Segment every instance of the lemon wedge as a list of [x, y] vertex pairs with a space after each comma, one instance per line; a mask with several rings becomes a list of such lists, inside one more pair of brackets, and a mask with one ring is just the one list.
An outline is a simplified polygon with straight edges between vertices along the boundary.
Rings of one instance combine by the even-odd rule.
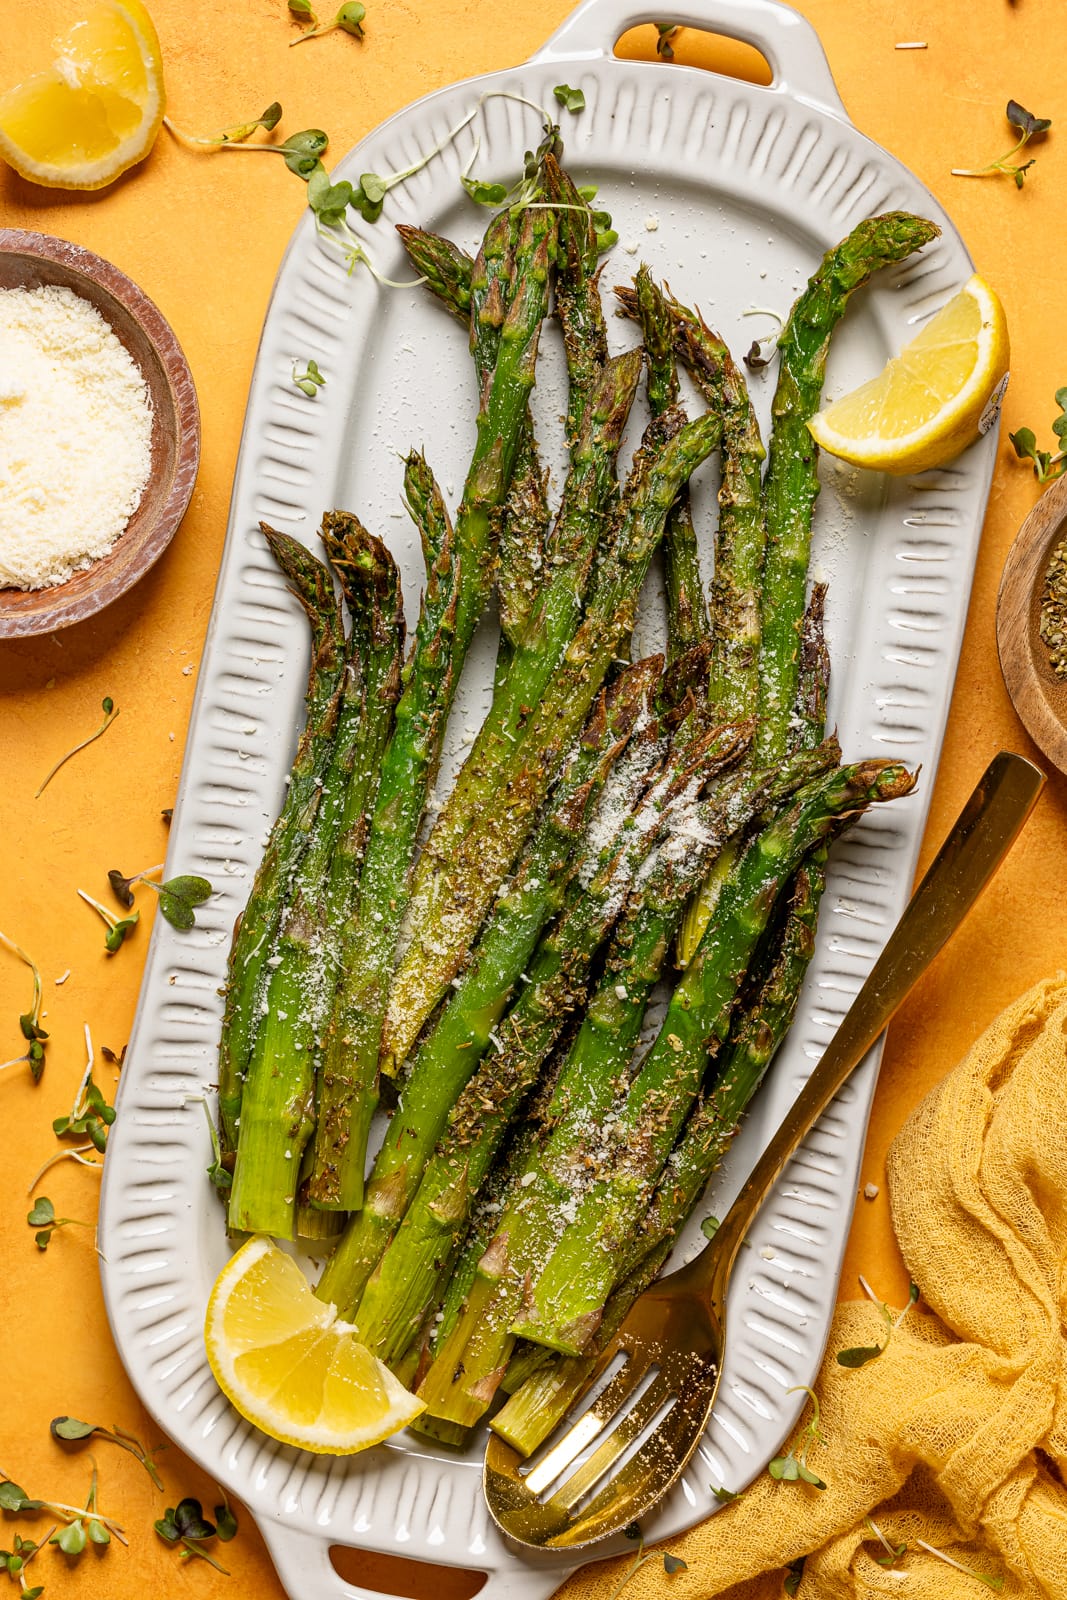
[[356, 1337], [356, 1329], [338, 1318], [335, 1307], [316, 1299], [298, 1264], [265, 1236], [254, 1236], [239, 1249], [219, 1274], [209, 1299], [205, 1329], [207, 1358], [219, 1386], [242, 1415], [274, 1439], [320, 1454], [352, 1454], [390, 1437], [426, 1409]]
[[56, 58], [51, 68], [0, 95], [0, 154], [22, 177], [46, 186], [90, 190], [109, 184], [149, 152], [161, 126], [165, 105], [160, 45], [152, 19], [139, 0], [106, 0], [54, 42]]
[[995, 422], [1008, 373], [1009, 343], [1005, 312], [994, 290], [975, 274], [881, 373], [814, 416], [807, 426], [820, 447], [853, 464], [897, 474], [918, 472], [949, 462]]

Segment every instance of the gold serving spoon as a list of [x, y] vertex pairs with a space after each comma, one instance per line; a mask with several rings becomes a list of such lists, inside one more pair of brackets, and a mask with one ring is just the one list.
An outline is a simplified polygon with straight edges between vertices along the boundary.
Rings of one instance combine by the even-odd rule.
[[[984, 889], [1028, 816], [1044, 784], [1044, 773], [1018, 755], [1001, 752], [990, 764], [923, 879], [822, 1058], [766, 1148], [711, 1241], [693, 1261], [645, 1290], [599, 1359], [588, 1383], [591, 1388], [621, 1355], [624, 1366], [556, 1444], [527, 1465], [512, 1447], [493, 1435], [486, 1453], [483, 1484], [490, 1513], [507, 1537], [530, 1547], [574, 1550], [618, 1532], [658, 1503], [685, 1469], [709, 1420], [723, 1364], [727, 1283], [741, 1243], [782, 1169]], [[600, 1482], [637, 1442], [642, 1441], [605, 1484]]]

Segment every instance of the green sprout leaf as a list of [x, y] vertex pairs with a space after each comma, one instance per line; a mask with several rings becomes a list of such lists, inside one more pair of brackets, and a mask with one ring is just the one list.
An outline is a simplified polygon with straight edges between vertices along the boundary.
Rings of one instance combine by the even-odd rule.
[[97, 1425], [86, 1423], [69, 1416], [61, 1416], [53, 1419], [50, 1425], [50, 1431], [54, 1439], [70, 1442], [86, 1440], [95, 1433], [99, 1431]]
[[220, 144], [243, 144], [260, 128], [270, 132], [276, 127], [282, 116], [282, 106], [276, 101], [270, 104], [258, 118], [222, 130], [213, 136], [210, 142]]
[[[1031, 461], [1035, 475], [1039, 483], [1044, 484], [1062, 476], [1067, 469], [1067, 450], [1062, 448], [1055, 453], [1041, 450], [1037, 447], [1035, 432], [1028, 427], [1009, 433], [1009, 439], [1018, 458]], [[1062, 445], [1067, 436], [1067, 386], [1057, 389], [1054, 398], [1059, 411], [1052, 424], [1052, 430]]]
[[786, 1568], [786, 1574], [783, 1585], [784, 1594], [792, 1598], [798, 1594], [805, 1563], [805, 1558], [801, 1557], [789, 1563]]
[[114, 918], [108, 910], [91, 896], [79, 888], [76, 893], [99, 915], [106, 925], [105, 948], [109, 954], [115, 954], [135, 928], [139, 920], [139, 912], [135, 910], [127, 917], [119, 919]]
[[663, 1558], [663, 1564], [665, 1572], [670, 1576], [680, 1571], [688, 1571], [688, 1566], [685, 1560], [679, 1557], [669, 1553], [664, 1553]]
[[325, 385], [326, 380], [321, 374], [315, 360], [309, 360], [303, 373], [298, 373], [295, 362], [293, 367], [292, 378], [293, 383], [309, 398], [314, 398], [319, 388]]
[[238, 1522], [224, 1493], [222, 1503], [214, 1508], [217, 1535], [220, 1541], [228, 1542], [234, 1538], [238, 1531]]
[[206, 878], [189, 875], [180, 875], [157, 885], [149, 885], [158, 893], [161, 913], [174, 928], [185, 930], [195, 925], [195, 907], [208, 899], [213, 891], [212, 885]]
[[288, 0], [288, 10], [296, 17], [314, 24], [317, 20], [312, 10], [309, 0]]
[[319, 129], [307, 129], [294, 134], [275, 146], [262, 146], [258, 148], [274, 150], [281, 153], [289, 170], [306, 180], [320, 164], [320, 158], [328, 148], [329, 140], [326, 133]]
[[45, 1502], [30, 1497], [21, 1487], [11, 1480], [3, 1478], [0, 1482], [0, 1510], [14, 1513], [44, 1509]]
[[586, 103], [583, 91], [573, 88], [567, 84], [561, 84], [554, 87], [553, 93], [556, 100], [569, 112], [573, 114], [579, 113], [585, 109]]
[[1037, 117], [1013, 99], [1008, 101], [1006, 109], [1006, 116], [1009, 123], [1028, 139], [1045, 132], [1052, 128], [1052, 119]]
[[883, 1353], [885, 1346], [876, 1345], [867, 1347], [855, 1347], [844, 1349], [838, 1352], [836, 1358], [838, 1364], [844, 1367], [853, 1369], [858, 1368], [877, 1358]]
[[[39, 1230], [35, 1235], [35, 1241], [39, 1250], [43, 1252], [48, 1248], [54, 1231], [65, 1226], [93, 1226], [78, 1219], [60, 1218], [56, 1216], [53, 1202], [46, 1196], [38, 1197], [26, 1218], [28, 1225]], [[5, 1506], [0, 1498], [0, 1508], [11, 1509]], [[4, 1484], [0, 1484], [1, 1492]]]
[[57, 1546], [67, 1555], [73, 1557], [80, 1556], [86, 1548], [87, 1536], [83, 1523], [79, 1520], [75, 1520], [51, 1538], [49, 1542]]
[[709, 1487], [716, 1500], [723, 1504], [728, 1504], [740, 1498], [740, 1494], [729, 1490], [723, 1487], [717, 1487], [713, 1485]]

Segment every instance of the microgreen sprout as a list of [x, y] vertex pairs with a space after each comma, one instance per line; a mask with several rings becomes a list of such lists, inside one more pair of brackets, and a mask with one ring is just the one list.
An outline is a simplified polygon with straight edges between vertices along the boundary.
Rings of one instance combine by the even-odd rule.
[[674, 60], [674, 51], [672, 42], [681, 31], [680, 25], [668, 23], [656, 23], [658, 35], [656, 45], [657, 54], [663, 59], [669, 61]]
[[754, 339], [742, 359], [749, 371], [758, 371], [770, 364], [777, 347], [777, 341], [784, 323], [780, 314], [771, 308], [753, 308], [746, 309], [742, 314], [746, 316], [758, 315], [772, 317], [778, 325], [773, 333], [761, 339]]
[[107, 1103], [102, 1092], [93, 1080], [92, 1073], [95, 1060], [89, 1027], [85, 1024], [85, 1034], [88, 1062], [73, 1103], [69, 1116], [54, 1119], [52, 1126], [57, 1139], [67, 1136], [87, 1136], [96, 1150], [102, 1153], [106, 1148], [108, 1130], [115, 1120], [115, 1108]]
[[1002, 175], [1010, 176], [1019, 190], [1023, 187], [1026, 172], [1034, 165], [1034, 158], [1018, 164], [1013, 160], [1032, 139], [1042, 136], [1052, 127], [1051, 119], [1036, 116], [1014, 100], [1008, 100], [1005, 115], [1009, 123], [1020, 135], [1016, 144], [1004, 155], [980, 169], [951, 169], [952, 175], [981, 178]]
[[225, 1194], [232, 1186], [233, 1179], [232, 1172], [224, 1165], [217, 1129], [206, 1100], [203, 1096], [197, 1096], [198, 1100], [203, 1108], [208, 1127], [212, 1153], [212, 1161], [207, 1170], [207, 1175], [215, 1188]]
[[[494, 209], [506, 205], [512, 209], [520, 209], [535, 202], [539, 192], [540, 172], [545, 154], [556, 149], [558, 142], [558, 128], [546, 117], [545, 136], [535, 152], [526, 151], [522, 176], [509, 187], [502, 183], [472, 178], [470, 172], [480, 152], [480, 138], [476, 136], [471, 154], [459, 177], [466, 192], [477, 204]], [[524, 104], [534, 104], [524, 99]]]
[[102, 905], [80, 887], [76, 892], [90, 907], [94, 909], [106, 924], [105, 947], [109, 955], [116, 953], [126, 939], [133, 931], [139, 919], [139, 912], [135, 910], [129, 916], [117, 919]]
[[[644, 1550], [643, 1536], [638, 1525], [633, 1522], [624, 1531], [624, 1536], [637, 1542], [638, 1550], [633, 1561], [607, 1600], [615, 1600], [629, 1584], [640, 1569], [656, 1559], [657, 1552]], [[662, 1556], [663, 1570], [669, 1575], [688, 1570], [687, 1564], [684, 1559], [665, 1551]]]
[[786, 1596], [793, 1597], [797, 1596], [805, 1565], [806, 1557], [800, 1557], [787, 1564], [786, 1573], [783, 1584], [783, 1591]]
[[814, 1443], [824, 1444], [819, 1428], [820, 1416], [819, 1402], [814, 1392], [805, 1386], [792, 1386], [785, 1393], [792, 1393], [802, 1389], [807, 1393], [812, 1403], [813, 1413], [811, 1420], [803, 1429], [798, 1440], [799, 1454], [794, 1453], [793, 1447], [785, 1456], [776, 1457], [769, 1462], [767, 1470], [771, 1477], [779, 1481], [802, 1481], [823, 1491], [828, 1486], [807, 1465], [807, 1453]]
[[295, 362], [292, 369], [292, 383], [309, 398], [314, 399], [319, 388], [325, 385], [326, 379], [322, 375], [317, 364], [313, 359], [308, 359], [304, 372], [299, 372]]
[[[129, 1542], [123, 1530], [116, 1521], [100, 1512], [97, 1503], [97, 1473], [94, 1465], [88, 1498], [84, 1507], [30, 1496], [0, 1468], [0, 1510], [9, 1514], [32, 1513], [44, 1511], [70, 1519], [70, 1525], [77, 1524], [82, 1530], [87, 1540], [94, 1543], [107, 1544], [113, 1536], [126, 1546]], [[77, 1535], [71, 1535], [66, 1545], [60, 1535], [47, 1535], [40, 1542], [38, 1548], [50, 1539], [68, 1554], [77, 1556], [85, 1547], [84, 1539], [79, 1545]]]
[[[57, 1218], [53, 1203], [47, 1196], [37, 1198], [26, 1219], [28, 1224], [38, 1230], [35, 1234], [35, 1241], [39, 1250], [43, 1252], [47, 1250], [54, 1231], [68, 1225], [89, 1227], [93, 1225], [80, 1219]], [[4, 1508], [1, 1500], [0, 1508]]]
[[270, 132], [277, 126], [282, 116], [282, 107], [276, 100], [266, 108], [258, 118], [238, 124], [205, 137], [191, 135], [181, 130], [167, 117], [163, 119], [170, 132], [182, 143], [195, 147], [218, 148], [227, 145], [242, 145], [260, 128]]
[[33, 1081], [39, 1083], [44, 1069], [44, 1047], [49, 1035], [40, 1025], [42, 987], [39, 969], [29, 955], [16, 943], [0, 931], [0, 945], [15, 955], [30, 968], [33, 979], [33, 1000], [29, 1009], [19, 1016], [19, 1026], [28, 1047], [25, 1055], [0, 1064], [0, 1069], [22, 1063], [28, 1063]]
[[583, 90], [573, 88], [567, 84], [561, 84], [554, 87], [553, 92], [555, 98], [569, 113], [576, 114], [585, 109], [586, 103]]
[[836, 1363], [847, 1368], [859, 1368], [882, 1355], [888, 1346], [893, 1333], [918, 1299], [920, 1291], [914, 1281], [910, 1285], [908, 1302], [896, 1317], [887, 1305], [876, 1297], [862, 1274], [859, 1281], [864, 1293], [878, 1306], [886, 1325], [886, 1341], [880, 1345], [852, 1347], [837, 1352]]
[[119, 714], [119, 710], [115, 707], [112, 697], [106, 696], [102, 702], [104, 718], [99, 728], [60, 758], [48, 772], [35, 794], [35, 798], [39, 798], [61, 767], [75, 755], [102, 736], [108, 729]]
[[30, 1562], [45, 1545], [55, 1531], [54, 1525], [39, 1541], [24, 1538], [15, 1533], [12, 1550], [0, 1550], [0, 1571], [5, 1571], [14, 1579], [18, 1581], [21, 1600], [37, 1600], [43, 1592], [43, 1586], [31, 1586], [26, 1582], [25, 1571]]
[[364, 36], [363, 23], [367, 12], [360, 0], [349, 0], [339, 8], [332, 21], [318, 24], [310, 6], [299, 0], [294, 4], [290, 0], [289, 9], [294, 15], [311, 21], [312, 26], [290, 42], [290, 47], [306, 40], [338, 30], [344, 31], [361, 40]]
[[1067, 450], [1064, 446], [1067, 439], [1067, 387], [1062, 387], [1055, 392], [1055, 401], [1060, 411], [1052, 424], [1052, 431], [1060, 442], [1061, 448], [1055, 453], [1037, 449], [1035, 432], [1027, 427], [1009, 433], [1009, 439], [1018, 458], [1032, 461], [1034, 473], [1039, 483], [1043, 484], [1058, 478], [1067, 470]]
[[54, 1417], [50, 1424], [50, 1433], [57, 1442], [66, 1445], [83, 1445], [93, 1437], [111, 1442], [135, 1457], [145, 1469], [156, 1488], [162, 1492], [164, 1488], [154, 1457], [155, 1451], [166, 1448], [165, 1444], [156, 1446], [154, 1452], [149, 1452], [135, 1436], [115, 1425], [110, 1429], [100, 1424], [89, 1424], [68, 1415]]
[[393, 188], [419, 172], [451, 143], [473, 120], [479, 110], [476, 105], [430, 149], [422, 154], [416, 162], [406, 168], [385, 176], [370, 172], [362, 174], [358, 184], [353, 189], [348, 204], [359, 213], [366, 222], [375, 223], [381, 214], [386, 194]]
[[713, 1495], [718, 1502], [722, 1504], [728, 1504], [740, 1498], [740, 1492], [730, 1491], [724, 1487], [711, 1485], [710, 1488]]
[[1005, 1580], [1003, 1576], [989, 1575], [975, 1570], [921, 1539], [915, 1538], [915, 1545], [956, 1569], [973, 1578], [991, 1590], [996, 1591], [1003, 1589]]
[[91, 1143], [62, 1149], [47, 1159], [37, 1171], [27, 1189], [27, 1194], [32, 1196], [37, 1185], [49, 1169], [65, 1160], [72, 1160], [83, 1166], [99, 1170], [103, 1163], [91, 1158], [89, 1152], [97, 1152], [97, 1147]]
[[701, 1220], [700, 1227], [701, 1231], [705, 1238], [710, 1240], [714, 1238], [720, 1225], [720, 1220], [716, 1217], [710, 1215]]
[[864, 1520], [865, 1524], [882, 1546], [885, 1553], [874, 1557], [877, 1564], [887, 1568], [894, 1568], [907, 1550], [906, 1541], [895, 1547], [887, 1538], [881, 1529], [870, 1516], [866, 1516]]
[[181, 1546], [181, 1559], [200, 1558], [224, 1575], [229, 1576], [228, 1571], [202, 1546], [205, 1542], [217, 1536], [225, 1541], [233, 1537], [237, 1530], [236, 1521], [224, 1497], [223, 1504], [215, 1510], [217, 1524], [204, 1517], [201, 1502], [188, 1496], [175, 1507], [167, 1507], [163, 1517], [154, 1523], [155, 1530], [166, 1542]]
[[180, 875], [160, 883], [154, 881], [156, 875], [163, 871], [162, 863], [126, 878], [119, 869], [111, 869], [108, 874], [109, 883], [115, 896], [125, 908], [130, 909], [134, 904], [133, 886], [141, 882], [159, 897], [161, 913], [171, 925], [181, 930], [185, 930], [195, 925], [195, 907], [205, 901], [213, 891], [211, 883], [205, 877]]
[[108, 1524], [99, 1517], [97, 1510], [97, 1469], [93, 1465], [90, 1492], [83, 1512], [75, 1514], [67, 1525], [52, 1536], [49, 1542], [55, 1545], [67, 1556], [76, 1559], [83, 1553], [89, 1543], [99, 1546], [110, 1544], [111, 1535]]

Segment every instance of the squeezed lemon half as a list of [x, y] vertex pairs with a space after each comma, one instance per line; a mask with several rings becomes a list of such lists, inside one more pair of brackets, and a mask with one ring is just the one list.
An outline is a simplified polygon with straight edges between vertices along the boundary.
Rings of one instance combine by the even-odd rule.
[[975, 274], [881, 373], [818, 413], [807, 425], [819, 446], [853, 464], [899, 474], [916, 472], [947, 463], [969, 445], [994, 421], [1008, 371], [1009, 343], [1005, 314], [995, 291]]
[[152, 19], [140, 0], [105, 0], [54, 42], [56, 57], [51, 67], [0, 95], [0, 155], [24, 177], [45, 186], [90, 190], [106, 186], [149, 152], [161, 126], [165, 104], [160, 44]]
[[321, 1454], [352, 1454], [390, 1437], [426, 1409], [357, 1338], [355, 1328], [339, 1319], [335, 1307], [316, 1299], [298, 1264], [265, 1236], [255, 1236], [240, 1248], [220, 1272], [209, 1299], [205, 1328], [207, 1356], [217, 1383], [239, 1412], [257, 1427], [279, 1441]]

